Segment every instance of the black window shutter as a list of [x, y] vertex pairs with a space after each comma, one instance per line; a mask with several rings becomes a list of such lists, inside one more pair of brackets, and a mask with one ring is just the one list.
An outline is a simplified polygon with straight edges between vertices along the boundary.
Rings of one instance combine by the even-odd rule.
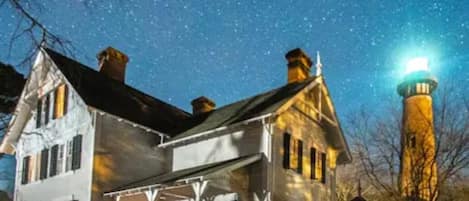
[[321, 170], [322, 170], [321, 175], [322, 173], [321, 177], [321, 181], [322, 183], [326, 183], [326, 155], [325, 153], [321, 153], [321, 167], [322, 165]]
[[311, 164], [310, 164], [311, 166], [311, 179], [316, 179], [316, 150], [315, 148], [311, 148], [310, 152], [311, 156], [311, 162], [310, 160]]
[[285, 169], [289, 169], [290, 167], [290, 145], [291, 135], [288, 133], [284, 133], [283, 142], [284, 155], [283, 158], [283, 165]]
[[81, 162], [82, 141], [82, 135], [78, 135], [73, 138], [73, 147], [72, 164], [72, 170], [75, 170], [80, 168]]
[[42, 108], [42, 100], [40, 99], [38, 99], [37, 104], [37, 108], [36, 123], [36, 128], [39, 128], [41, 125]]
[[44, 179], [47, 178], [48, 159], [49, 150], [47, 149], [45, 149], [41, 151], [41, 155], [40, 174], [40, 179]]
[[26, 184], [28, 183], [29, 171], [29, 166], [30, 156], [27, 156], [23, 158], [23, 162], [22, 175], [21, 182], [22, 184]]
[[44, 106], [45, 104], [44, 114], [45, 112], [44, 118], [45, 124], [48, 124], [50, 116], [50, 94], [47, 94], [45, 98], [46, 98], [45, 101]]
[[64, 86], [64, 98], [63, 102], [64, 100], [63, 108], [64, 106], [63, 110], [63, 114], [64, 116], [67, 112], [68, 106], [68, 87], [65, 83]]
[[58, 98], [57, 99], [58, 94], [58, 90], [56, 88], [54, 91], [54, 97], [53, 112], [52, 119], [56, 119], [57, 118], [56, 113], [57, 115], [57, 106], [58, 102], [57, 104]]
[[303, 155], [303, 142], [300, 140], [298, 140], [298, 151], [297, 149], [298, 163], [297, 172], [300, 174], [302, 174], [303, 160], [302, 161]]
[[60, 147], [56, 144], [57, 145], [52, 146], [51, 151], [51, 158], [50, 167], [49, 176], [51, 177], [56, 175], [57, 171], [57, 167], [58, 151], [58, 147]]

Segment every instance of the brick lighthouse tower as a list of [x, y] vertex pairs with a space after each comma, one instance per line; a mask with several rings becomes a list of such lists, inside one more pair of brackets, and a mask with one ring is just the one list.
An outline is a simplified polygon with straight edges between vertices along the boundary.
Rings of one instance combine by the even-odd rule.
[[428, 60], [424, 58], [417, 58], [410, 61], [407, 65], [406, 75], [402, 81], [398, 86], [398, 94], [403, 97], [403, 108], [401, 138], [401, 158], [399, 179], [401, 192], [404, 197], [411, 201], [418, 200], [433, 201], [436, 196], [437, 170], [437, 166], [435, 158], [435, 139], [433, 123], [432, 99], [431, 95], [437, 86], [436, 78], [431, 74], [428, 68]]

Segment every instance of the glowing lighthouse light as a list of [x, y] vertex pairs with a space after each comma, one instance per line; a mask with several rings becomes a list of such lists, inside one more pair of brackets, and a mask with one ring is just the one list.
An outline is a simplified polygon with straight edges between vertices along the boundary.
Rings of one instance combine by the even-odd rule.
[[428, 59], [423, 57], [417, 57], [419, 58], [414, 58], [408, 61], [406, 67], [405, 73], [407, 74], [418, 71], [429, 71], [428, 64]]

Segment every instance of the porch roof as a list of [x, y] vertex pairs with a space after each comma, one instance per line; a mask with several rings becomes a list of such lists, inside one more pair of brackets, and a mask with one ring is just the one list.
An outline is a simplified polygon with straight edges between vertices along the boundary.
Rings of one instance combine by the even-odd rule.
[[191, 168], [180, 170], [165, 174], [151, 177], [127, 185], [116, 189], [109, 192], [104, 193], [104, 196], [120, 196], [128, 194], [134, 194], [137, 192], [142, 192], [153, 189], [160, 189], [171, 188], [175, 186], [179, 186], [189, 184], [192, 182], [199, 182], [205, 180], [206, 177], [222, 172], [227, 172], [235, 170], [249, 165], [262, 159], [262, 154], [254, 154], [233, 159], [209, 164], [198, 166]]

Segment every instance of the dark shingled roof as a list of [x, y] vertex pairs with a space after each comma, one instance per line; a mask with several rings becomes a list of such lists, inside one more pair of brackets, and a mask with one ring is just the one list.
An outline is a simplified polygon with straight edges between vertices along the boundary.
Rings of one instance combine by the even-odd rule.
[[196, 115], [189, 119], [184, 123], [187, 129], [169, 140], [171, 141], [220, 127], [227, 126], [241, 121], [271, 113], [275, 111], [301, 90], [315, 80], [317, 77], [312, 77], [304, 81], [291, 83], [284, 86], [246, 99], [227, 105], [205, 114]]
[[156, 130], [162, 132], [169, 134], [174, 133], [179, 128], [178, 123], [192, 116], [182, 110], [146, 94], [123, 83], [110, 78], [98, 72], [87, 66], [45, 47], [45, 51], [85, 102], [88, 105], [108, 113]]
[[262, 159], [262, 154], [254, 154], [252, 155], [242, 156], [237, 158], [218, 162], [197, 166], [168, 173], [154, 176], [120, 187], [109, 192], [113, 192], [125, 190], [146, 186], [157, 184], [168, 184], [182, 179], [193, 178], [201, 176], [206, 176], [217, 173], [230, 168], [235, 169], [247, 166]]

